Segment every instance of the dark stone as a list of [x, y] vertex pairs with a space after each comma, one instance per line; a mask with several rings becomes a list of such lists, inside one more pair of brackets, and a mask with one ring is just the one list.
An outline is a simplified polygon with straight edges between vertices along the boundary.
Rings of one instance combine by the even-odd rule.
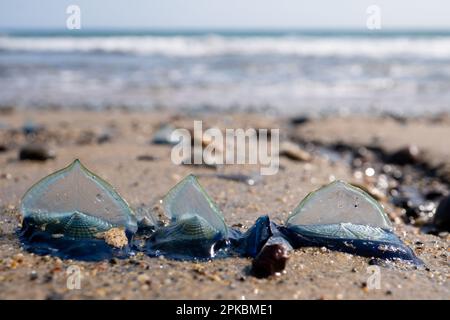
[[31, 145], [31, 144], [22, 147], [19, 152], [19, 159], [22, 160], [47, 161], [46, 160], [50, 159], [54, 159], [56, 156], [55, 152], [47, 147], [43, 145], [37, 144]]
[[394, 152], [390, 155], [388, 156], [387, 161], [387, 162], [400, 165], [415, 164], [421, 163], [420, 162], [420, 151], [418, 147], [413, 145], [411, 145], [404, 148], [402, 148]]
[[61, 294], [56, 292], [52, 292], [50, 293], [46, 296], [46, 300], [63, 300], [64, 298], [65, 297]]
[[176, 128], [169, 124], [162, 124], [159, 128], [154, 134], [152, 141], [153, 144], [174, 145], [180, 142], [178, 141], [180, 140], [172, 138], [172, 134], [176, 129]]
[[263, 278], [268, 277], [284, 270], [288, 259], [289, 258], [287, 252], [286, 248], [282, 245], [278, 244], [264, 246], [260, 253], [255, 258], [252, 263], [252, 274], [259, 278]]
[[136, 160], [141, 161], [155, 161], [156, 159], [157, 158], [151, 155], [140, 155], [138, 156], [137, 156]]
[[311, 119], [306, 116], [298, 116], [290, 119], [290, 123], [293, 125], [302, 125], [310, 121], [310, 120]]
[[25, 123], [22, 128], [22, 132], [26, 135], [38, 134], [39, 133], [44, 130], [44, 127], [35, 123], [31, 121], [29, 121]]
[[37, 144], [33, 145], [29, 144], [31, 145], [26, 145], [21, 148], [19, 152], [19, 159], [22, 160], [47, 161], [46, 160], [55, 158], [56, 156], [54, 151], [43, 145], [42, 145]]
[[450, 231], [450, 195], [441, 200], [435, 214], [433, 223], [434, 222], [435, 226], [441, 229], [448, 231]]
[[102, 133], [104, 134], [100, 134], [97, 138], [97, 143], [100, 144], [106, 143], [111, 141], [112, 139], [112, 135], [109, 133]]
[[37, 279], [38, 279], [38, 274], [37, 272], [33, 270], [33, 271], [30, 272], [30, 280], [33, 281]]

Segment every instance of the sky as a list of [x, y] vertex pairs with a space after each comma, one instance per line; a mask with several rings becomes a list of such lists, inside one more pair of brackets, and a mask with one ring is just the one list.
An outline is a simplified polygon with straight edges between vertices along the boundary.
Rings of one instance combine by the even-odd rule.
[[369, 5], [378, 5], [381, 10], [382, 29], [396, 28], [433, 29], [450, 29], [450, 0], [440, 0], [415, 1], [407, 0], [313, 0], [163, 0], [39, 0], [0, 0], [0, 29], [62, 29], [66, 27], [66, 7], [72, 4], [78, 5], [81, 10], [82, 29], [97, 28], [131, 28], [154, 29], [248, 28], [276, 29], [291, 28], [365, 28], [367, 16], [366, 10]]

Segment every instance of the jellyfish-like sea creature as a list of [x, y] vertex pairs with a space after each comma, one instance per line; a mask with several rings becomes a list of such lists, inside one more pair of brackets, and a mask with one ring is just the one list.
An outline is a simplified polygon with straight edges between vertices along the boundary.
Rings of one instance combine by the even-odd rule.
[[304, 246], [324, 246], [330, 249], [342, 251], [364, 256], [389, 259], [400, 259], [420, 264], [421, 262], [414, 254], [412, 250], [408, 247], [394, 234], [390, 221], [379, 203], [363, 190], [339, 180], [329, 184], [310, 194], [298, 205], [289, 217], [285, 226], [280, 229], [289, 239], [294, 248]]
[[137, 231], [137, 224], [135, 215], [126, 202], [108, 183], [84, 167], [79, 160], [75, 160], [71, 165], [44, 178], [32, 186], [22, 198], [20, 210], [23, 218], [21, 236], [26, 243], [26, 247], [39, 253], [53, 253], [65, 257], [72, 257], [86, 259], [92, 258], [96, 260], [102, 256], [102, 250], [111, 251], [110, 246], [105, 241], [105, 234], [114, 229], [120, 231], [116, 235], [122, 233], [128, 238]]
[[206, 193], [195, 176], [189, 175], [170, 190], [163, 200], [163, 204], [165, 213], [170, 220], [170, 224], [155, 231], [148, 240], [147, 245], [147, 253], [152, 256], [166, 256], [174, 259], [185, 260], [199, 260], [217, 257], [218, 252], [222, 247], [227, 245], [228, 231], [222, 214], [214, 202]]

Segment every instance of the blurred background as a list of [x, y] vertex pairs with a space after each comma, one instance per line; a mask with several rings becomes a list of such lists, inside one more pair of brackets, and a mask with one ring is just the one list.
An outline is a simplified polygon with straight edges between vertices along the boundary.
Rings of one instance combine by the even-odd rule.
[[[85, 0], [73, 1], [47, 0], [41, 1], [1, 0], [0, 8], [0, 106], [20, 108], [83, 108], [94, 109], [117, 108], [143, 109], [170, 108], [192, 110], [255, 110], [286, 114], [367, 113], [423, 114], [450, 111], [450, 5], [448, 1], [431, 0], [414, 4], [409, 1], [366, 1], [350, 0], [338, 1], [259, 0], [237, 1], [176, 0], [154, 1]], [[82, 29], [69, 30], [66, 25], [69, 15], [66, 10], [69, 5], [79, 5]], [[380, 29], [369, 29], [366, 25], [372, 14], [366, 11], [372, 5], [378, 6]]]

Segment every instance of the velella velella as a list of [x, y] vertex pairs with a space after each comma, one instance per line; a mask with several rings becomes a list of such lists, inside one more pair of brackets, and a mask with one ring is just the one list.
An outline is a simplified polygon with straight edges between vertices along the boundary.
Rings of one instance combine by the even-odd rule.
[[156, 230], [150, 237], [147, 242], [147, 253], [152, 256], [166, 256], [175, 259], [186, 260], [199, 260], [212, 258], [216, 257], [220, 249], [227, 245], [228, 230], [222, 214], [217, 206], [204, 190], [195, 176], [189, 175], [169, 191], [162, 201], [165, 214], [170, 220], [170, 224]]
[[305, 246], [324, 246], [334, 250], [342, 251], [358, 255], [372, 257], [388, 259], [399, 259], [421, 264], [420, 260], [415, 256], [412, 250], [408, 247], [395, 235], [391, 224], [381, 205], [364, 191], [343, 181], [337, 180], [311, 193], [302, 200], [289, 217], [285, 227], [281, 227], [281, 231], [285, 234], [294, 248]]
[[[79, 160], [75, 160], [72, 164], [44, 178], [36, 183], [26, 192], [21, 201], [20, 211], [23, 219], [20, 234], [26, 248], [35, 252], [45, 254], [49, 253], [65, 257], [84, 259], [101, 259], [110, 255], [114, 250], [114, 245], [123, 251], [128, 238], [137, 231], [137, 222], [134, 214], [124, 199], [116, 192], [112, 186], [83, 166]], [[114, 240], [119, 240], [115, 245]]]
[[[267, 215], [259, 217], [251, 228], [244, 233], [236, 229], [227, 227], [222, 213], [200, 184], [194, 175], [189, 175], [172, 188], [161, 201], [166, 216], [171, 222], [164, 226], [156, 221], [146, 207], [137, 208], [139, 219], [123, 198], [106, 182], [84, 167], [79, 160], [75, 160], [71, 165], [44, 178], [31, 187], [22, 198], [20, 210], [23, 218], [20, 235], [25, 248], [34, 252], [84, 260], [99, 260], [117, 256], [125, 257], [132, 250], [144, 250], [150, 256], [161, 256], [181, 260], [201, 260], [238, 256], [254, 258], [253, 269], [258, 276], [268, 276], [283, 269], [288, 258], [288, 252], [294, 248], [309, 246], [324, 246], [331, 249], [369, 257], [406, 260], [418, 264], [422, 263], [407, 246], [395, 235], [391, 224], [381, 205], [363, 190], [342, 181], [336, 181], [311, 193], [295, 208], [284, 226], [275, 224]], [[141, 245], [136, 241], [130, 241], [136, 232], [140, 237]]]

